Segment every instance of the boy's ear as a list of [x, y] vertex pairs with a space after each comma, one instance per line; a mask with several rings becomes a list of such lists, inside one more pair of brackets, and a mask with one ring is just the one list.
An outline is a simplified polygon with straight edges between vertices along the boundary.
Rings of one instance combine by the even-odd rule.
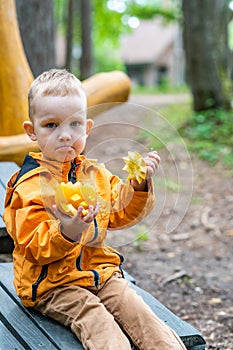
[[34, 127], [32, 122], [30, 121], [25, 121], [23, 124], [23, 126], [27, 134], [30, 138], [32, 141], [36, 141], [37, 139], [36, 135], [34, 131]]
[[94, 124], [93, 120], [91, 119], [87, 119], [86, 126], [86, 136], [88, 136]]

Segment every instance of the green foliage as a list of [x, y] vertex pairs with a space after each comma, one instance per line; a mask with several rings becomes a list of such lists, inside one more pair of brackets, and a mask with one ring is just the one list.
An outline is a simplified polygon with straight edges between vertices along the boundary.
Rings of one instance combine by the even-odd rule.
[[179, 93], [184, 92], [184, 93], [189, 91], [187, 85], [173, 86], [166, 81], [166, 78], [162, 83], [161, 85], [151, 86], [146, 86], [138, 85], [133, 87], [132, 89], [132, 93], [135, 94], [148, 94], [153, 95], [151, 94], [168, 93]]
[[[123, 4], [122, 10], [115, 8], [111, 8], [111, 0], [92, 0], [92, 37], [94, 57], [94, 71], [96, 72], [113, 70], [118, 69], [123, 70], [124, 68], [119, 56], [118, 55], [118, 50], [120, 43], [120, 39], [123, 34], [132, 31], [127, 21], [132, 17], [136, 17], [140, 19], [150, 19], [156, 16], [161, 16], [166, 20], [177, 20], [178, 16], [177, 15], [179, 7], [176, 0], [171, 4], [173, 5], [171, 9], [163, 9], [161, 1], [149, 0], [145, 1], [133, 0], [127, 0], [117, 1]], [[68, 9], [68, 0], [54, 0], [54, 6], [56, 25], [58, 30], [66, 36]], [[81, 38], [79, 25], [80, 21], [77, 4], [79, 3], [74, 1], [74, 14], [73, 43], [76, 48], [80, 46]], [[75, 65], [71, 71], [78, 72], [78, 61], [76, 58], [76, 68]]]
[[144, 250], [144, 242], [148, 240], [149, 238], [149, 234], [146, 232], [144, 231], [147, 231], [147, 227], [144, 225], [138, 225], [137, 229], [136, 238], [133, 244], [139, 252]]
[[160, 187], [161, 188], [165, 187], [168, 191], [175, 192], [179, 192], [180, 190], [180, 184], [176, 182], [171, 178], [166, 177], [161, 179], [159, 177], [156, 181], [156, 187]]
[[[159, 124], [157, 125], [155, 130], [148, 131], [147, 129], [141, 131], [139, 136], [138, 141], [143, 143], [150, 151], [154, 149], [158, 150], [164, 147], [171, 142], [175, 143], [178, 137], [180, 139], [179, 129], [183, 127], [188, 121], [192, 112], [190, 103], [185, 103], [181, 104], [169, 104], [168, 106], [164, 107], [157, 112], [161, 117], [161, 118], [166, 120], [164, 124], [162, 120], [160, 129], [159, 129]], [[169, 128], [169, 122], [171, 125]]]
[[147, 1], [140, 5], [137, 1], [127, 1], [128, 3], [128, 12], [133, 16], [143, 19], [152, 19], [156, 14], [156, 16], [160, 16], [165, 19], [165, 20], [170, 21], [178, 20], [180, 16], [180, 8], [176, 2], [174, 2], [170, 5], [174, 5], [170, 8], [163, 8], [160, 3], [155, 3], [157, 2], [153, 0], [151, 1]]
[[110, 72], [116, 70], [125, 71], [125, 67], [121, 60], [119, 58], [116, 51], [112, 50], [111, 53], [111, 57], [109, 54], [110, 48], [108, 47], [103, 47], [100, 49], [96, 49], [95, 54], [95, 71], [98, 72]]
[[191, 202], [193, 204], [198, 205], [202, 203], [203, 202], [203, 198], [199, 197], [192, 197]]
[[214, 165], [216, 162], [220, 161], [227, 167], [233, 167], [233, 128], [232, 111], [228, 111], [221, 109], [211, 109], [201, 112], [193, 113], [192, 117], [182, 131], [183, 136], [188, 139], [188, 143], [189, 149], [203, 159]]
[[120, 43], [120, 39], [121, 35], [129, 32], [132, 30], [128, 24], [127, 20], [131, 17], [135, 16], [136, 17], [146, 19], [152, 18], [156, 15], [161, 15], [168, 19], [174, 19], [173, 11], [163, 10], [151, 0], [141, 4], [136, 1], [126, 0], [123, 2], [125, 7], [123, 12], [118, 12], [120, 11], [110, 9], [108, 5], [111, 1], [107, 0], [101, 1], [97, 0], [93, 0], [93, 38], [95, 62], [95, 72], [105, 71], [109, 71], [117, 69], [124, 70], [124, 67], [118, 54], [118, 50]]
[[128, 30], [121, 21], [122, 14], [116, 11], [113, 11], [108, 8], [106, 0], [101, 1], [97, 0], [93, 0], [93, 42], [95, 47], [102, 47], [103, 44], [107, 46], [110, 44], [111, 49], [113, 47], [117, 48], [119, 44], [119, 35]]
[[[171, 104], [159, 110], [160, 115], [173, 125], [174, 129], [178, 132], [160, 131], [162, 136], [161, 141], [154, 136], [158, 133], [157, 128], [149, 132], [145, 130], [140, 136], [140, 140], [144, 142], [148, 148], [159, 149], [163, 148], [170, 142], [176, 142], [176, 137], [182, 137], [189, 151], [200, 158], [208, 161], [211, 165], [215, 165], [219, 161], [227, 168], [233, 168], [233, 115], [232, 110], [216, 109], [211, 109], [201, 112], [192, 112], [191, 102], [187, 103], [179, 104]], [[175, 190], [175, 186], [170, 186], [168, 181], [167, 185], [169, 185], [171, 190]]]

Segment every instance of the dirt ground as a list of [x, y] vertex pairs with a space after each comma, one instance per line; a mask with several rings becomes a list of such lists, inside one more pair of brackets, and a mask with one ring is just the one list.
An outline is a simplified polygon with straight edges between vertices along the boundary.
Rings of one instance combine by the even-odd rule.
[[[119, 231], [109, 233], [109, 243], [119, 250], [125, 257], [124, 269], [134, 276], [138, 285], [148, 291], [180, 317], [194, 326], [202, 333], [207, 343], [206, 349], [222, 349], [228, 350], [233, 349], [233, 191], [233, 171], [224, 169], [219, 164], [213, 168], [206, 163], [190, 156], [182, 140], [159, 112], [162, 106], [169, 103], [186, 101], [187, 95], [175, 96], [152, 96], [143, 98], [139, 96], [132, 96], [129, 103], [111, 110], [95, 118], [95, 127], [89, 139], [86, 155], [107, 163], [111, 171], [122, 168], [121, 157], [126, 155], [128, 150], [137, 150], [145, 154], [147, 147], [146, 133], [156, 129], [155, 138], [161, 138], [165, 147], [161, 151], [162, 163], [157, 175], [154, 180], [157, 199], [157, 205], [151, 214], [138, 225], [123, 232]], [[11, 258], [5, 256], [0, 258], [6, 260]], [[120, 171], [119, 175], [126, 176]]]
[[203, 334], [207, 343], [206, 349], [223, 349], [228, 350], [233, 349], [233, 246], [233, 196], [232, 177], [219, 166], [212, 169], [206, 164], [197, 160], [193, 160], [195, 175], [195, 183], [193, 193], [193, 199], [187, 212], [182, 221], [172, 233], [157, 233], [158, 226], [168, 219], [167, 214], [162, 212], [158, 223], [151, 229], [149, 238], [143, 245], [143, 250], [139, 251], [132, 245], [124, 246], [122, 250], [126, 258], [126, 270], [133, 274], [137, 280], [137, 284], [148, 291], [180, 317], [194, 326]]
[[[165, 116], [160, 116], [160, 111], [163, 105], [185, 101], [189, 96], [181, 94], [177, 96], [132, 96], [128, 105], [120, 106], [95, 119], [96, 126], [90, 139], [88, 153], [105, 162], [113, 172], [120, 168], [121, 164], [119, 158], [129, 150], [138, 150], [145, 154], [147, 145], [145, 130], [154, 133], [154, 138], [161, 138], [164, 144], [161, 154], [162, 161], [160, 170], [154, 180], [157, 199], [157, 205], [148, 218], [134, 228], [123, 232], [109, 232], [109, 243], [117, 248], [125, 257], [124, 268], [135, 277], [138, 285], [148, 291], [180, 317], [194, 326], [202, 333], [207, 343], [206, 349], [233, 350], [233, 171], [224, 169], [220, 164], [213, 167], [193, 156], [191, 158], [181, 139], [167, 122]], [[146, 240], [135, 238], [146, 232]]]

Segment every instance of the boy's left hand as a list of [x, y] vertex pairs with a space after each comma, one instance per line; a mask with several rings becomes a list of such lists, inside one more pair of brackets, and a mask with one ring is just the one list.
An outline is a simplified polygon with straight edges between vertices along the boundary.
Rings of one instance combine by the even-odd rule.
[[56, 205], [53, 205], [53, 211], [56, 218], [60, 220], [61, 225], [60, 226], [60, 230], [63, 235], [67, 239], [72, 240], [70, 241], [75, 242], [80, 241], [82, 234], [82, 232], [86, 230], [90, 225], [95, 218], [99, 210], [99, 204], [98, 202], [94, 208], [91, 204], [91, 206], [89, 206], [87, 215], [85, 216], [82, 215], [83, 211], [84, 208], [80, 205], [78, 209], [76, 215], [70, 216], [63, 213], [58, 209]]
[[158, 168], [161, 161], [160, 157], [157, 151], [152, 151], [148, 153], [148, 154], [144, 159], [145, 161], [147, 166], [147, 170], [146, 177], [149, 178], [153, 177], [153, 176]]
[[159, 167], [159, 165], [161, 161], [160, 157], [157, 151], [150, 151], [144, 159], [147, 167], [146, 174], [146, 179], [141, 182], [140, 184], [135, 180], [131, 180], [131, 183], [134, 188], [134, 190], [139, 191], [143, 191], [146, 189], [147, 185], [147, 179], [149, 179], [153, 177], [156, 171]]

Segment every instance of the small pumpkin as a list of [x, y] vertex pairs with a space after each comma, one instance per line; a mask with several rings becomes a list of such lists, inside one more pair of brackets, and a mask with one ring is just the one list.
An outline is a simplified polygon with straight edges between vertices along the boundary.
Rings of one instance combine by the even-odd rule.
[[146, 169], [147, 169], [145, 161], [143, 157], [137, 152], [128, 151], [128, 156], [122, 158], [126, 165], [123, 168], [124, 171], [128, 172], [128, 179], [131, 180], [137, 180], [139, 184], [146, 178]]
[[97, 195], [95, 189], [91, 185], [87, 184], [83, 184], [79, 181], [75, 183], [70, 182], [64, 183], [66, 182], [61, 182], [57, 188], [55, 194], [55, 203], [58, 209], [65, 214], [71, 216], [76, 215], [78, 207], [82, 206], [84, 209], [82, 213], [83, 216], [87, 216], [89, 205], [96, 206], [97, 200]]

